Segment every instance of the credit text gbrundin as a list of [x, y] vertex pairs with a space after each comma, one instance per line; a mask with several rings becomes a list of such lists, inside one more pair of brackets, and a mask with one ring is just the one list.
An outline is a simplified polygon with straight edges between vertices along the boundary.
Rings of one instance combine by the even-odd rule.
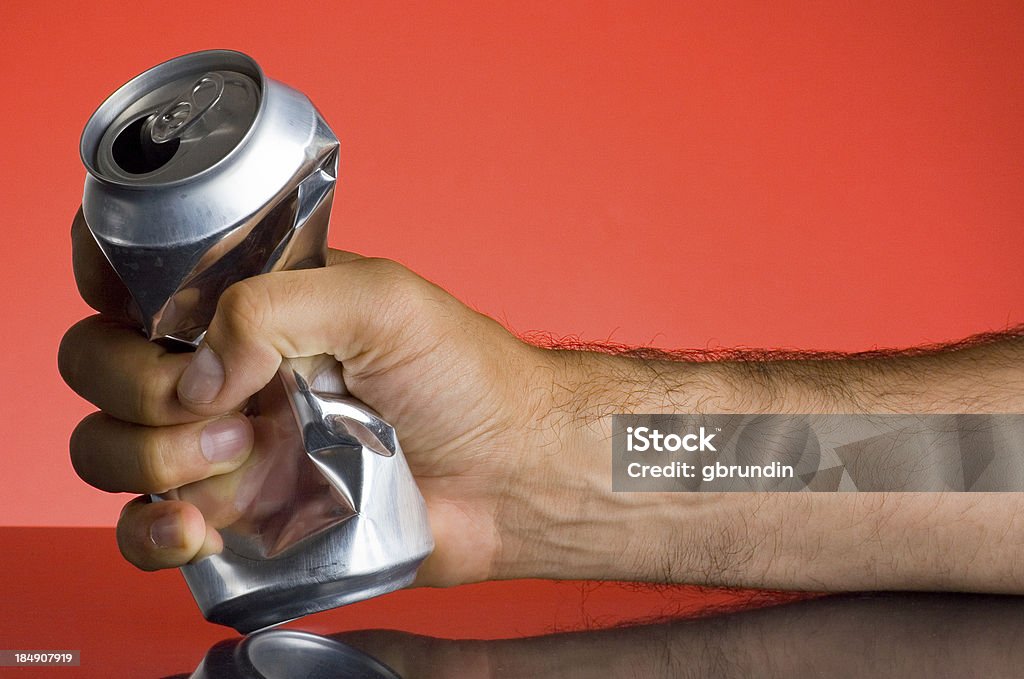
[[[727, 465], [717, 462], [700, 465], [695, 464], [676, 460], [663, 465], [630, 462], [625, 471], [630, 478], [700, 478], [707, 483], [717, 479], [738, 478], [793, 478], [796, 472], [792, 466], [773, 461], [764, 465]], [[675, 453], [680, 451], [693, 452], [717, 452], [713, 440], [717, 434], [701, 426], [697, 432], [681, 435], [674, 433], [664, 434], [654, 427], [626, 427], [626, 452], [654, 452]]]

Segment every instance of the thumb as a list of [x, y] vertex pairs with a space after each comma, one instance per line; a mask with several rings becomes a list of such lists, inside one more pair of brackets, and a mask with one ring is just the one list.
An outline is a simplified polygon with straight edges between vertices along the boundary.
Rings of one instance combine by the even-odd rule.
[[394, 317], [408, 310], [408, 305], [393, 303], [408, 286], [403, 279], [422, 280], [393, 261], [335, 255], [332, 259], [341, 263], [326, 268], [268, 273], [240, 281], [223, 292], [203, 342], [177, 384], [178, 398], [186, 408], [206, 417], [231, 410], [270, 383], [284, 358], [297, 358], [329, 354], [342, 362], [365, 357], [373, 347], [394, 346], [394, 335], [407, 325]]

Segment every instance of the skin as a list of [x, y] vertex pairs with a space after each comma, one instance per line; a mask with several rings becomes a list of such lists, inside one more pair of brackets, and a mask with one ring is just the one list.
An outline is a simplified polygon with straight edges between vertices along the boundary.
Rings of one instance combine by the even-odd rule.
[[[807, 494], [611, 493], [610, 415], [616, 413], [696, 412], [1024, 412], [1024, 343], [1018, 333], [982, 337], [959, 345], [898, 353], [845, 356], [724, 355], [712, 362], [684, 354], [545, 349], [527, 343], [397, 263], [333, 250], [324, 269], [266, 274], [237, 283], [224, 294], [198, 354], [171, 353], [144, 338], [130, 318], [126, 294], [77, 216], [73, 226], [75, 272], [83, 298], [100, 313], [73, 325], [62, 341], [58, 365], [69, 386], [100, 409], [80, 422], [70, 441], [72, 463], [83, 480], [108, 492], [163, 493], [177, 489], [176, 502], [129, 501], [118, 522], [118, 542], [125, 557], [143, 570], [176, 567], [220, 550], [217, 528], [228, 520], [200, 510], [204, 493], [229, 488], [262, 443], [238, 408], [272, 380], [283, 358], [331, 356], [341, 364], [346, 388], [395, 426], [427, 507], [437, 548], [418, 573], [418, 584], [444, 586], [497, 578], [535, 577], [617, 579], [820, 590], [925, 589], [1024, 592], [1024, 501], [1019, 494]], [[203, 432], [213, 425], [231, 431], [235, 455], [210, 463], [201, 452]]]

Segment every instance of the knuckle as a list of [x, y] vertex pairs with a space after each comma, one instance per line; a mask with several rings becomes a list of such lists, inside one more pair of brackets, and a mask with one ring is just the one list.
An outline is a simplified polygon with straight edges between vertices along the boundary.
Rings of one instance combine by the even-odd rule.
[[141, 486], [146, 492], [155, 493], [163, 493], [169, 491], [177, 485], [178, 470], [176, 468], [176, 462], [172, 447], [165, 445], [163, 438], [155, 431], [143, 433], [137, 454], [138, 466]]
[[308, 270], [280, 272], [264, 278], [266, 300], [270, 311], [290, 305], [306, 303], [315, 291], [315, 286]]
[[137, 418], [141, 424], [152, 425], [161, 424], [166, 415], [165, 405], [169, 397], [168, 387], [163, 374], [158, 367], [143, 368], [136, 372], [137, 377], [134, 386], [136, 395], [135, 408]]
[[367, 288], [380, 297], [380, 302], [390, 310], [409, 313], [413, 312], [421, 306], [425, 298], [424, 281], [403, 266], [392, 260], [382, 259], [367, 260], [371, 271], [373, 284]]
[[179, 423], [182, 419], [177, 392], [177, 385], [189, 360], [189, 355], [181, 353], [168, 353], [161, 351], [148, 351], [142, 355], [134, 357], [131, 362], [124, 361], [117, 367], [118, 377], [117, 383], [124, 389], [125, 393], [133, 395], [133, 401], [129, 401], [128, 407], [134, 408], [130, 415], [121, 418], [140, 424], [151, 426], [161, 426]]
[[393, 260], [378, 258], [366, 260], [366, 266], [372, 277], [373, 285], [394, 295], [410, 295], [422, 293], [422, 279], [404, 266]]
[[397, 262], [384, 259], [362, 260], [367, 269], [367, 279], [364, 284], [366, 306], [376, 311], [368, 320], [369, 328], [379, 348], [399, 350], [413, 338], [421, 344], [432, 339], [439, 341], [452, 333], [453, 319], [461, 318], [462, 304], [442, 289], [426, 280]]
[[[313, 279], [309, 276], [307, 271], [291, 271], [275, 273], [265, 278], [263, 294], [263, 300], [265, 319], [275, 319], [280, 314], [287, 316], [289, 310], [296, 308], [303, 309], [315, 308], [316, 287]], [[296, 357], [303, 353], [290, 333], [275, 333], [274, 342], [275, 348], [283, 356]]]
[[248, 335], [254, 328], [260, 328], [270, 316], [265, 282], [258, 277], [254, 277], [237, 282], [227, 289], [220, 298], [215, 319], [228, 334], [236, 337]]

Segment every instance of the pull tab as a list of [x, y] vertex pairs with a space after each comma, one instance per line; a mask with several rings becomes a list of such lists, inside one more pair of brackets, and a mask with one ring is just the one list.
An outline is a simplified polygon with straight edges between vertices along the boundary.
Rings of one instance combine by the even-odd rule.
[[152, 118], [149, 127], [149, 136], [154, 143], [161, 144], [178, 138], [218, 102], [223, 94], [225, 85], [223, 76], [216, 72], [208, 72], [198, 79], [188, 90], [175, 98]]

